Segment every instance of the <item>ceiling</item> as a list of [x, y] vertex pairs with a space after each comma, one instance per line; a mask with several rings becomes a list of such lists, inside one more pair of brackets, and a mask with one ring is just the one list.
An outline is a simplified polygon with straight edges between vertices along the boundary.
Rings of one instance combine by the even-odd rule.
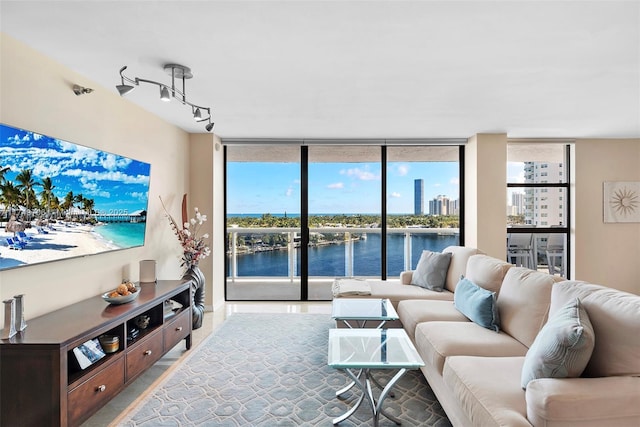
[[[506, 133], [513, 138], [640, 137], [640, 1], [551, 2], [513, 1], [188, 1], [0, 1], [0, 30], [82, 75], [99, 91], [112, 91], [117, 97], [118, 70], [126, 64], [128, 75], [169, 83], [162, 64], [177, 63], [191, 67], [195, 78], [187, 81], [187, 100], [211, 108], [216, 133], [223, 138], [465, 138], [477, 133]], [[189, 108], [176, 103], [160, 103], [157, 86], [142, 85], [126, 97], [134, 103], [191, 133], [205, 133], [204, 125], [193, 121]]]

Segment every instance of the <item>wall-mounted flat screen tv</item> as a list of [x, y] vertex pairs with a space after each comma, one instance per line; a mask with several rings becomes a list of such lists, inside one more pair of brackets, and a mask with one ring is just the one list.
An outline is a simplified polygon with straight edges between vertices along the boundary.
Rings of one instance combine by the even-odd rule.
[[62, 140], [49, 136], [0, 124], [0, 270], [130, 248], [144, 245], [150, 174], [150, 164]]

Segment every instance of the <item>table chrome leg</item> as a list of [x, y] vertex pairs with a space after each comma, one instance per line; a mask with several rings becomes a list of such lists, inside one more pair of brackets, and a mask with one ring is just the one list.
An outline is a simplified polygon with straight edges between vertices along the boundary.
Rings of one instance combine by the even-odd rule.
[[[342, 415], [338, 417], [333, 419], [332, 424], [336, 425], [350, 417], [359, 407], [362, 403], [365, 398], [369, 399], [366, 389], [365, 385], [359, 379], [362, 374], [364, 370], [360, 370], [356, 376], [350, 369], [345, 369], [348, 375], [353, 379], [353, 383], [350, 385], [356, 384], [359, 386], [362, 392], [354, 406]], [[370, 402], [372, 410], [374, 410], [374, 406], [373, 402]], [[363, 373], [366, 379], [366, 372]]]
[[[378, 382], [375, 378], [371, 373], [369, 373], [369, 377], [371, 381], [372, 382], [381, 390], [385, 389], [384, 388], [384, 386]], [[394, 392], [392, 391], [389, 392], [389, 397], [390, 397], [394, 398], [395, 396]]]
[[[336, 397], [340, 398], [340, 396], [350, 390], [355, 384], [354, 380], [353, 382], [352, 380], [348, 385], [341, 389], [336, 392]], [[357, 375], [358, 379], [362, 374], [363, 370], [361, 369], [360, 369]]]
[[397, 418], [385, 412], [382, 408], [383, 403], [387, 395], [391, 395], [391, 389], [395, 384], [405, 373], [408, 369], [400, 369], [392, 379], [387, 384], [383, 390], [380, 396], [376, 406], [375, 415], [375, 424], [377, 427], [377, 419], [380, 413], [381, 414], [398, 425], [401, 425], [401, 421]]

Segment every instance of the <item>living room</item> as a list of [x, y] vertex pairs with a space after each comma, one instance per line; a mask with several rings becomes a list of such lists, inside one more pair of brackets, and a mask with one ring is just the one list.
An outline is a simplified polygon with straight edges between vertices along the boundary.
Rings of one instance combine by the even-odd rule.
[[[190, 132], [118, 95], [113, 86], [119, 82], [117, 71], [124, 63], [111, 63], [112, 86], [103, 85], [82, 72], [82, 67], [73, 69], [13, 36], [4, 29], [10, 2], [2, 2], [3, 31], [0, 35], [1, 80], [0, 123], [28, 130], [151, 163], [151, 175], [146, 240], [143, 247], [9, 270], [0, 272], [0, 296], [3, 300], [19, 294], [25, 294], [27, 320], [106, 292], [125, 279], [137, 280], [139, 273], [139, 260], [157, 260], [157, 278], [174, 279], [181, 277], [180, 247], [164, 215], [160, 197], [175, 216], [179, 214], [182, 195], [187, 194], [190, 209], [196, 206], [209, 215], [205, 231], [210, 234], [213, 255], [199, 264], [207, 279], [206, 308], [215, 311], [225, 305], [224, 161], [224, 137], [255, 137], [256, 128], [247, 126], [247, 134], [225, 134], [223, 122], [216, 123], [220, 133]], [[504, 258], [506, 213], [506, 146], [512, 139], [570, 139], [572, 143], [573, 174], [571, 178], [574, 217], [571, 233], [573, 252], [571, 277], [608, 286], [640, 295], [640, 223], [603, 223], [603, 183], [609, 181], [640, 181], [640, 124], [638, 50], [638, 4], [634, 2], [613, 2], [624, 9], [614, 16], [631, 15], [631, 22], [624, 21], [635, 37], [620, 49], [620, 58], [603, 57], [600, 61], [612, 63], [612, 76], [606, 75], [599, 91], [587, 96], [598, 112], [580, 125], [570, 121], [580, 119], [566, 115], [567, 129], [560, 128], [554, 133], [548, 129], [538, 130], [538, 123], [545, 121], [546, 113], [525, 118], [526, 125], [516, 132], [501, 123], [479, 126], [459, 137], [467, 138], [465, 181], [466, 202], [465, 245], [479, 248], [496, 258]], [[631, 76], [632, 85], [621, 88], [615, 85], [617, 61], [626, 65], [630, 54], [633, 68], [623, 70], [622, 75]], [[72, 89], [73, 84], [94, 88], [93, 93], [77, 96]], [[400, 135], [381, 136], [437, 137], [442, 135], [425, 135], [410, 129]], [[87, 62], [97, 53], [85, 45], [82, 55]], [[321, 135], [305, 134], [298, 137], [330, 137], [333, 132]], [[624, 115], [620, 120], [617, 100], [623, 105]], [[182, 52], [164, 52], [160, 57], [178, 55]], [[535, 103], [544, 112], [545, 98]], [[183, 110], [174, 110], [174, 116], [189, 115]], [[604, 92], [608, 84], [613, 84], [614, 93]], [[214, 78], [202, 73], [194, 80]], [[591, 87], [580, 87], [581, 91], [590, 93]], [[329, 129], [333, 124], [328, 120], [322, 124]], [[188, 95], [199, 99], [198, 90]], [[623, 13], [626, 7], [636, 13]], [[463, 97], [460, 102], [474, 101]]]

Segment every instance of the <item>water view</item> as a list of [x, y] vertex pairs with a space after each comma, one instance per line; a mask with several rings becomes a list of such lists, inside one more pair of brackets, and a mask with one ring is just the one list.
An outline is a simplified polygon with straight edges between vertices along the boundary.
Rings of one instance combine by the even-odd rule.
[[[288, 250], [273, 250], [237, 255], [238, 277], [260, 276], [267, 277], [288, 277]], [[332, 245], [318, 246], [309, 248], [309, 275], [334, 277], [345, 276], [345, 244], [330, 244]], [[381, 235], [370, 233], [363, 239], [353, 241], [354, 276], [381, 276]], [[458, 244], [458, 234], [441, 235], [435, 234], [417, 234], [412, 236], [412, 244], [411, 264], [414, 269], [423, 250], [440, 251], [448, 246]], [[387, 273], [389, 277], [398, 276], [404, 269], [404, 235], [391, 233], [388, 237], [387, 252]], [[300, 269], [299, 251], [298, 247], [296, 275]], [[231, 256], [227, 256], [228, 267], [232, 260]]]

